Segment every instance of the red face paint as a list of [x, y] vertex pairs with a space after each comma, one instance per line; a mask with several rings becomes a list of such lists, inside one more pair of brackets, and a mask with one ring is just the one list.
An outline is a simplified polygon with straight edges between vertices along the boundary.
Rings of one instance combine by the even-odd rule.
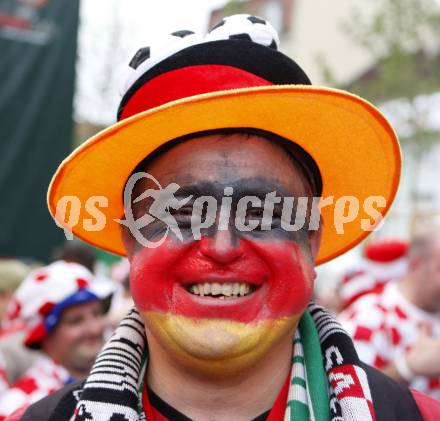
[[[132, 257], [130, 279], [133, 298], [140, 311], [154, 311], [179, 315], [195, 318], [224, 319], [247, 323], [271, 320], [302, 313], [310, 300], [313, 288], [313, 264], [298, 244], [292, 241], [276, 239], [263, 240], [242, 237], [234, 250], [234, 256], [228, 256], [224, 259], [212, 258], [206, 250], [214, 239], [209, 237], [204, 237], [199, 241], [186, 243], [176, 242], [168, 239], [161, 246], [154, 249], [143, 248]], [[247, 296], [229, 300], [193, 295], [186, 289], [191, 285], [204, 282], [231, 283], [248, 283], [255, 286], [256, 290]]]

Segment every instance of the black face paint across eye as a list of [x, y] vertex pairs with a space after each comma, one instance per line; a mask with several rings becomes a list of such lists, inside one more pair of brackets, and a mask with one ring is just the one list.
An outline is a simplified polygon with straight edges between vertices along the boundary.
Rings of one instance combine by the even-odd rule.
[[[233, 243], [237, 243], [240, 237], [250, 237], [260, 241], [277, 239], [287, 241], [293, 241], [303, 245], [308, 244], [307, 220], [309, 215], [304, 215], [301, 222], [301, 215], [298, 219], [298, 197], [299, 193], [287, 190], [280, 184], [264, 177], [254, 177], [226, 182], [203, 182], [188, 180], [175, 192], [175, 199], [166, 210], [167, 216], [155, 218], [141, 229], [142, 233], [150, 242], [167, 234], [173, 239], [188, 242], [198, 239], [196, 234], [212, 237], [219, 231], [229, 230]], [[151, 211], [154, 200], [149, 197], [142, 202], [132, 205], [137, 219]], [[173, 203], [177, 204], [178, 208], [173, 208]]]

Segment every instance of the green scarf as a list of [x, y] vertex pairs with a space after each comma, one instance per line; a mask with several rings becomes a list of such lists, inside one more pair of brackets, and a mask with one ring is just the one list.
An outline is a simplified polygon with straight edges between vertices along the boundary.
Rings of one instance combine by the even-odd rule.
[[329, 408], [329, 394], [327, 384], [327, 380], [324, 369], [319, 338], [312, 318], [308, 312], [305, 312], [300, 320], [299, 327], [295, 333], [291, 377], [285, 416], [285, 421], [326, 421], [330, 419]]

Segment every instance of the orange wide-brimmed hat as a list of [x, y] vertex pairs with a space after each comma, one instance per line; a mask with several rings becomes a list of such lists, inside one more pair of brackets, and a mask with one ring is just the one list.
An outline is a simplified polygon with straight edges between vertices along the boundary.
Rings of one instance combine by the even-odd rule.
[[[141, 48], [132, 60], [118, 113], [118, 122], [85, 142], [62, 162], [51, 182], [48, 193], [49, 210], [58, 223], [86, 242], [116, 254], [125, 255], [118, 221], [124, 216], [123, 195], [124, 187], [131, 173], [144, 158], [169, 141], [191, 134], [223, 129], [243, 128], [256, 129], [275, 134], [293, 142], [311, 156], [319, 169], [322, 182], [322, 197], [327, 198], [321, 212], [323, 220], [322, 242], [316, 263], [323, 263], [351, 249], [371, 232], [370, 225], [386, 214], [396, 194], [401, 168], [400, 148], [395, 132], [381, 112], [368, 102], [348, 92], [312, 85], [303, 70], [292, 60], [277, 50], [278, 38], [272, 27], [263, 19], [247, 15], [236, 15], [222, 20], [203, 40], [191, 31], [179, 31], [172, 34], [166, 42], [156, 47]], [[70, 209], [79, 210], [79, 218], [68, 219], [62, 210], [73, 196]], [[106, 219], [97, 221], [93, 206], [98, 207]], [[344, 223], [336, 221], [342, 214]]]

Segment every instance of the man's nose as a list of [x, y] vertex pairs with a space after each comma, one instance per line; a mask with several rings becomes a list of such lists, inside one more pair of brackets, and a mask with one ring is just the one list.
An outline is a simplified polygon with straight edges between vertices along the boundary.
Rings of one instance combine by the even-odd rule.
[[240, 239], [234, 237], [229, 230], [221, 231], [217, 230], [213, 236], [203, 236], [200, 241], [200, 250], [203, 255], [211, 259], [221, 263], [230, 263], [241, 257], [243, 253], [243, 248]]

